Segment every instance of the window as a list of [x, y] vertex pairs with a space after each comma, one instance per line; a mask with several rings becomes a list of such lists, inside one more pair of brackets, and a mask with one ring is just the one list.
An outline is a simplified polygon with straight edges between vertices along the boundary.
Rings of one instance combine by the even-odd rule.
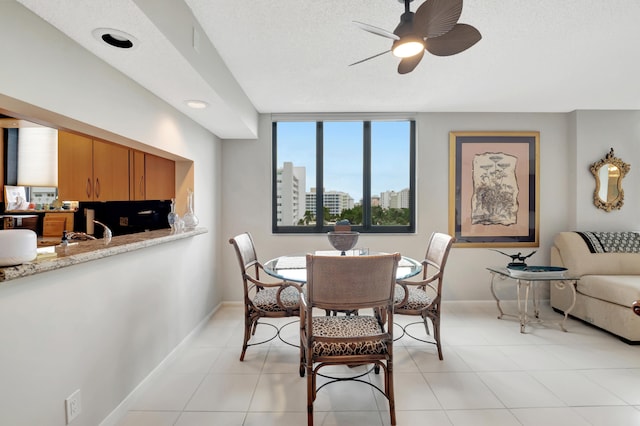
[[347, 219], [352, 225], [352, 229], [361, 232], [415, 232], [415, 121], [409, 120], [374, 121], [274, 121], [272, 126], [273, 152], [272, 227], [274, 233], [318, 233], [330, 231], [337, 221]]

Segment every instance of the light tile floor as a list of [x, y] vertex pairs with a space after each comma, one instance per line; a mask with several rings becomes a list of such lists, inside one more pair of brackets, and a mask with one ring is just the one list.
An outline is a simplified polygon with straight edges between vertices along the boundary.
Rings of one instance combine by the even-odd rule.
[[[562, 332], [556, 324], [562, 317], [546, 306], [541, 314], [546, 323], [529, 325], [526, 334], [521, 334], [516, 320], [512, 318], [498, 320], [495, 302], [444, 302], [442, 324], [444, 361], [438, 361], [435, 347], [403, 337], [395, 345], [395, 387], [398, 425], [485, 425], [490, 426], [532, 425], [594, 425], [599, 426], [640, 425], [640, 346], [631, 346], [604, 332], [575, 320], [567, 320], [568, 333]], [[149, 381], [134, 397], [129, 411], [118, 426], [190, 426], [259, 425], [298, 426], [306, 424], [306, 379], [298, 377], [299, 350], [276, 340], [266, 344], [249, 348], [244, 362], [239, 361], [242, 336], [242, 307], [226, 306], [217, 311], [204, 328], [181, 349], [172, 361]], [[319, 391], [315, 406], [315, 425], [369, 426], [389, 424], [387, 400], [371, 387], [353, 382], [341, 382], [326, 387]], [[297, 342], [297, 323], [285, 327], [283, 334], [288, 341]], [[271, 334], [272, 328], [264, 326], [258, 328], [258, 335]], [[408, 323], [411, 317], [396, 316], [396, 323]], [[380, 383], [380, 377], [370, 374], [367, 379]], [[293, 320], [276, 321], [282, 325]], [[414, 332], [422, 331], [419, 325]]]

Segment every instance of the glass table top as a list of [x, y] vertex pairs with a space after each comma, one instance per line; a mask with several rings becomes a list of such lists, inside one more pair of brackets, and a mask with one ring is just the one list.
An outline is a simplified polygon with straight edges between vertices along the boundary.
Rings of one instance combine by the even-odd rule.
[[[306, 270], [306, 255], [285, 255], [269, 260], [263, 265], [266, 273], [280, 279], [302, 283], [306, 282], [307, 277]], [[421, 272], [422, 268], [421, 262], [403, 255], [399, 262], [396, 275], [398, 280], [405, 279], [416, 275]], [[341, 253], [337, 251], [316, 251], [315, 255], [332, 255], [337, 256]], [[360, 255], [354, 253], [351, 255]]]

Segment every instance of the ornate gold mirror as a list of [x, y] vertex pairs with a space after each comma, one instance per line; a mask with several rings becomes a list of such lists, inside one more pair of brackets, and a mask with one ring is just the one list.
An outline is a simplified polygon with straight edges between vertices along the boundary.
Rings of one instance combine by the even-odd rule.
[[590, 166], [590, 169], [596, 180], [596, 185], [594, 193], [594, 205], [599, 208], [609, 212], [613, 209], [620, 209], [624, 202], [624, 192], [622, 186], [622, 181], [624, 177], [630, 170], [630, 165], [615, 157], [613, 147], [610, 152], [602, 159]]

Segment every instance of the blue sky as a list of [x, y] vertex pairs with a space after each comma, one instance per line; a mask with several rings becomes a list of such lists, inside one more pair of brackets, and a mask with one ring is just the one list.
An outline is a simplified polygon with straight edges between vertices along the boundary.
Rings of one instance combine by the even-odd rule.
[[[335, 122], [325, 121], [324, 126], [324, 186], [327, 191], [333, 190], [347, 192], [358, 202], [362, 197], [362, 138], [362, 122]], [[409, 187], [409, 141], [410, 127], [408, 121], [372, 121], [372, 194], [376, 195], [387, 190], [399, 191]], [[278, 122], [278, 168], [286, 161], [290, 161], [296, 166], [304, 166], [306, 170], [307, 193], [315, 183], [316, 162], [315, 157], [315, 122]]]

